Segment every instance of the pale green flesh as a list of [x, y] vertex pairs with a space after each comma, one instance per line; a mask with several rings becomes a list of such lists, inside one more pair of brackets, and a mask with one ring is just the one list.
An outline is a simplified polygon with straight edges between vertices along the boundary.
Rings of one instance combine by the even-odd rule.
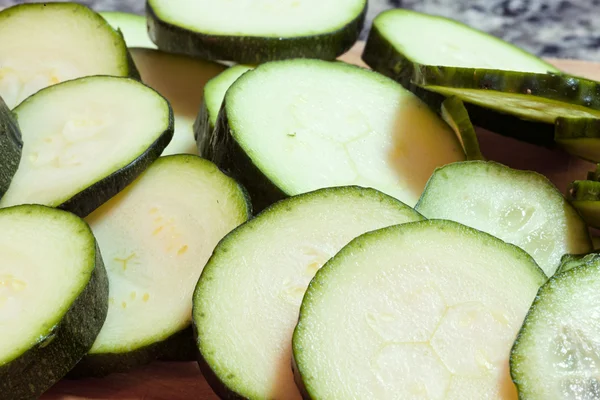
[[532, 256], [548, 276], [553, 276], [563, 254], [569, 253], [576, 254], [585, 253], [592, 250], [590, 238], [585, 224], [556, 188], [545, 178], [533, 172], [520, 171], [492, 162], [473, 161], [446, 166], [433, 175], [416, 208], [420, 212], [427, 218], [453, 220], [491, 234], [507, 242], [512, 243], [522, 248]]
[[510, 115], [515, 115], [526, 119], [530, 119], [541, 122], [554, 123], [557, 117], [580, 117], [585, 118], [596, 117], [600, 117], [600, 110], [596, 110], [582, 106], [549, 99], [532, 95], [485, 90], [444, 87], [440, 86], [423, 86], [427, 89], [448, 96], [456, 96], [469, 103], [475, 104], [503, 112], [510, 111]]
[[600, 293], [598, 289], [600, 282], [600, 268], [597, 264], [576, 268], [559, 275], [549, 281], [542, 289], [527, 319], [513, 352], [511, 365], [513, 377], [517, 383], [522, 398], [534, 400], [591, 400], [600, 398], [600, 328]]
[[312, 281], [303, 301], [300, 318], [293, 340], [294, 357], [305, 386], [312, 399], [343, 398], [370, 399], [517, 399], [508, 371], [508, 360], [511, 346], [538, 288], [545, 280], [545, 276], [532, 259], [521, 250], [486, 234], [449, 221], [426, 221], [397, 226], [366, 234], [353, 241], [328, 262]]
[[87, 219], [101, 247], [109, 278], [110, 292], [108, 315], [105, 323], [91, 350], [90, 354], [113, 353], [125, 353], [165, 339], [189, 325], [191, 320], [191, 302], [193, 290], [203, 268], [218, 241], [230, 231], [249, 217], [245, 197], [238, 185], [219, 171], [212, 163], [190, 155], [178, 155], [159, 159], [130, 186], [90, 215]]
[[293, 60], [264, 64], [240, 77], [227, 92], [225, 102], [231, 134], [254, 163], [268, 179], [288, 195], [295, 195], [325, 187], [353, 185], [375, 188], [412, 206], [416, 203], [428, 179], [437, 166], [466, 159], [463, 150], [453, 131], [419, 99], [396, 83], [376, 73], [345, 64], [313, 60]]
[[403, 9], [394, 9], [380, 14], [374, 21], [374, 25], [395, 48], [399, 52], [412, 61], [420, 64], [442, 66], [495, 69], [516, 71], [545, 73], [549, 71], [558, 71], [553, 66], [515, 46], [500, 39], [456, 21]]
[[123, 12], [107, 12], [100, 12], [100, 14], [115, 30], [119, 29], [122, 33], [127, 46], [131, 48], [136, 47], [156, 49], [157, 47], [151, 40], [148, 34], [146, 18], [144, 16]]
[[600, 201], [592, 201], [582, 200], [580, 201], [572, 201], [571, 203], [573, 206], [580, 214], [587, 224], [593, 227], [600, 228]]
[[85, 76], [102, 75], [127, 76], [129, 72], [127, 60], [127, 50], [123, 39], [101, 17], [84, 6], [72, 3], [66, 4], [42, 3], [21, 5], [4, 10], [0, 14], [0, 94], [9, 107], [13, 108], [29, 96], [41, 89], [61, 82]]
[[194, 318], [198, 331], [198, 341], [203, 356], [222, 381], [231, 389], [246, 398], [301, 399], [295, 386], [291, 369], [291, 339], [303, 294], [316, 271], [332, 256], [353, 238], [365, 232], [391, 225], [420, 220], [421, 216], [405, 205], [376, 191], [354, 187], [328, 189], [283, 201], [232, 233], [217, 249], [197, 287], [194, 300]]
[[227, 91], [234, 82], [242, 75], [253, 68], [252, 66], [236, 65], [229, 68], [208, 82], [205, 87], [204, 96], [209, 118], [210, 124], [213, 128], [216, 124], [218, 116], [220, 110]]
[[198, 154], [197, 146], [194, 138], [193, 125], [203, 98], [203, 90], [207, 82], [223, 71], [225, 67], [216, 63], [211, 62], [180, 55], [171, 54], [149, 49], [131, 49], [131, 53], [144, 83], [161, 93], [171, 104], [175, 118], [175, 130], [173, 138], [162, 154], [163, 156], [175, 154]]
[[556, 138], [556, 143], [560, 145], [565, 151], [578, 157], [595, 163], [600, 162], [600, 138], [596, 138], [578, 137], [580, 138], [566, 139], [560, 139]]
[[0, 264], [0, 367], [15, 359], [38, 343], [40, 339], [49, 335], [54, 327], [59, 323], [80, 293], [87, 285], [94, 269], [96, 258], [94, 238], [86, 225], [80, 219], [66, 212], [39, 206], [23, 206], [0, 210], [0, 250], [3, 260]]
[[334, 32], [342, 28], [358, 17], [366, 6], [367, 0], [330, 0], [326, 2], [318, 0], [243, 0], [234, 2], [227, 0], [149, 0], [148, 3], [160, 19], [171, 24], [199, 33], [217, 35], [268, 37], [284, 38], [309, 36]]
[[169, 127], [169, 107], [165, 99], [152, 90], [134, 80], [112, 77], [89, 77], [53, 86], [37, 93], [15, 109], [24, 143], [22, 157], [17, 171], [6, 194], [0, 201], [0, 206], [5, 207], [18, 204], [34, 203], [52, 206], [58, 206], [78, 193], [111, 174], [126, 166], [146, 151]]

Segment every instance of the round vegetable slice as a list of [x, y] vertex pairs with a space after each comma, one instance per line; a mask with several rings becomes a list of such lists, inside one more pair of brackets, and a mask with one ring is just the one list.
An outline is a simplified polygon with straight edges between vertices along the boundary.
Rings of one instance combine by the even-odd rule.
[[194, 136], [193, 126], [203, 99], [203, 89], [209, 80], [225, 70], [225, 66], [212, 62], [180, 55], [166, 53], [150, 49], [135, 48], [130, 50], [133, 58], [138, 68], [144, 83], [156, 90], [168, 100], [173, 108], [175, 129], [172, 140], [162, 154], [162, 156], [176, 154], [198, 154], [198, 150]]
[[[129, 369], [160, 357], [175, 358], [180, 348], [193, 342], [190, 326], [193, 290], [203, 268], [219, 240], [250, 217], [250, 210], [244, 190], [233, 180], [222, 173], [212, 163], [192, 155], [176, 155], [160, 158], [132, 184], [92, 214], [87, 219], [102, 249], [111, 287], [108, 316], [102, 329], [89, 353], [72, 374], [78, 377], [89, 375], [100, 376]], [[186, 356], [193, 358], [193, 352]]]
[[201, 368], [216, 392], [223, 398], [301, 399], [296, 389], [291, 368], [291, 339], [304, 291], [317, 270], [332, 256], [353, 238], [365, 232], [391, 225], [422, 220], [421, 216], [408, 206], [375, 190], [356, 187], [340, 187], [323, 189], [281, 201], [229, 234], [218, 246], [202, 274], [195, 291], [193, 317], [201, 359]]
[[515, 343], [511, 357], [511, 373], [521, 399], [542, 400], [597, 399], [600, 395], [600, 381], [598, 377], [600, 361], [600, 335], [598, 329], [600, 324], [598, 286], [600, 282], [600, 264], [597, 259], [594, 263], [586, 263], [568, 270], [551, 278], [540, 290]]
[[316, 0], [297, 1], [293, 0], [274, 1], [268, 0], [233, 2], [226, 0], [148, 0], [147, 4], [149, 33], [152, 39], [160, 49], [172, 52], [183, 53], [206, 59], [234, 61], [240, 63], [256, 64], [277, 59], [306, 58], [334, 59], [351, 48], [358, 38], [364, 23], [367, 6], [367, 0], [331, 0], [327, 2]]
[[82, 78], [62, 83], [42, 90], [21, 103], [14, 111], [18, 119], [24, 145], [19, 167], [6, 194], [0, 201], [0, 206], [33, 203], [62, 208], [84, 217], [129, 184], [157, 158], [168, 144], [173, 134], [173, 115], [169, 103], [155, 91], [137, 81], [127, 78], [101, 76]]
[[210, 159], [237, 178], [249, 191], [255, 208], [260, 209], [280, 199], [325, 187], [355, 185], [375, 188], [412, 206], [416, 203], [429, 177], [437, 167], [466, 158], [461, 146], [453, 131], [418, 98], [395, 82], [371, 71], [339, 62], [329, 62], [318, 60], [287, 60], [263, 64], [237, 79], [226, 94], [224, 106], [212, 136], [202, 142], [201, 155]]
[[134, 65], [130, 61], [124, 40], [102, 17], [85, 6], [72, 2], [64, 3], [50, 2], [15, 5], [0, 12], [0, 94], [9, 107], [13, 108], [29, 96], [41, 89], [65, 81], [90, 75], [138, 76]]
[[582, 219], [550, 181], [546, 177], [531, 171], [516, 170], [494, 162], [474, 161], [461, 162], [442, 167], [433, 174], [416, 208], [420, 212], [427, 218], [452, 220], [491, 234], [507, 242], [512, 243], [528, 251], [548, 276], [552, 276], [560, 263], [560, 258], [567, 253], [585, 253], [593, 250], [587, 227]]
[[16, 119], [0, 96], [0, 200], [8, 188], [13, 177], [17, 170], [20, 161], [22, 144], [21, 135]]
[[108, 280], [94, 236], [86, 223], [72, 214], [59, 210], [37, 205], [25, 205], [0, 210], [0, 246], [4, 260], [0, 266], [0, 398], [16, 400], [37, 398], [65, 375], [91, 347], [106, 318], [108, 299]]
[[115, 29], [120, 30], [128, 47], [133, 48], [148, 48], [155, 49], [156, 45], [151, 41], [148, 32], [146, 18], [143, 16], [125, 12], [111, 11], [104, 11], [99, 14]]
[[322, 268], [311, 282], [303, 300], [298, 324], [293, 335], [293, 353], [298, 381], [310, 399], [341, 398], [418, 398], [449, 399], [514, 398], [516, 393], [508, 372], [510, 348], [539, 287], [547, 279], [532, 258], [520, 249], [487, 234], [451, 221], [438, 220], [418, 222], [395, 226], [364, 234], [347, 245]]

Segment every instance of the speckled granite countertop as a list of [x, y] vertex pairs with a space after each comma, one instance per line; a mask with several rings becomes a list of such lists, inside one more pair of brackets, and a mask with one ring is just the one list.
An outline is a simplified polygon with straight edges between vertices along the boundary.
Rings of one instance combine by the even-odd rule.
[[[600, 0], [572, 0], [568, 1], [558, 0], [370, 0], [369, 4], [368, 25], [379, 12], [393, 7], [403, 7], [457, 19], [509, 41], [541, 56], [563, 58], [574, 58], [587, 60], [600, 61]], [[118, 10], [143, 14], [144, 10], [144, 0], [86, 0], [81, 2], [99, 10]], [[4, 6], [31, 1], [0, 0], [0, 6]]]

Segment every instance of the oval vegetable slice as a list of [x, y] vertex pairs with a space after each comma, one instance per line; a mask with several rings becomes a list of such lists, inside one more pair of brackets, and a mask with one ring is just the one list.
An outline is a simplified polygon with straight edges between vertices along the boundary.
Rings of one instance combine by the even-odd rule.
[[133, 58], [139, 70], [143, 82], [156, 90], [168, 100], [173, 108], [175, 129], [172, 140], [162, 154], [162, 156], [176, 154], [197, 154], [198, 150], [194, 137], [193, 126], [203, 99], [203, 89], [209, 80], [225, 70], [225, 66], [212, 62], [180, 55], [166, 53], [150, 49], [135, 48], [130, 50]]
[[18, 204], [33, 203], [62, 208], [84, 217], [122, 189], [143, 171], [157, 158], [168, 144], [173, 134], [173, 115], [169, 103], [155, 91], [132, 79], [105, 76], [81, 78], [49, 87], [28, 98], [14, 110], [19, 123], [24, 144], [19, 167], [6, 194], [0, 201], [0, 206], [4, 207]]
[[596, 262], [575, 267], [553, 277], [541, 288], [520, 332], [513, 349], [511, 357], [511, 373], [521, 399], [542, 400], [597, 399], [600, 395], [600, 380], [598, 376], [600, 346], [599, 319], [600, 298], [597, 293], [600, 283], [600, 263]]
[[59, 210], [36, 205], [25, 205], [0, 210], [0, 247], [2, 251], [3, 261], [0, 265], [0, 398], [16, 400], [37, 398], [66, 374], [91, 347], [106, 318], [108, 299], [108, 283], [101, 256], [91, 231], [86, 223], [72, 214]]
[[17, 170], [20, 161], [22, 144], [20, 129], [14, 116], [0, 96], [0, 200], [8, 188], [13, 177]]
[[127, 46], [131, 48], [146, 48], [155, 49], [156, 45], [151, 40], [148, 33], [146, 18], [143, 16], [125, 12], [111, 11], [106, 11], [98, 13], [115, 29], [120, 30]]
[[[89, 353], [73, 372], [73, 376], [102, 375], [126, 370], [161, 357], [176, 357], [180, 349], [192, 343], [191, 322], [192, 294], [203, 267], [220, 239], [251, 216], [244, 190], [233, 180], [220, 172], [212, 163], [193, 155], [176, 155], [158, 158], [138, 179], [92, 214], [87, 219], [102, 249], [111, 287], [108, 316], [100, 333]], [[193, 352], [186, 356], [193, 358]]]
[[454, 222], [437, 220], [418, 222], [395, 226], [364, 234], [348, 244], [319, 271], [311, 282], [303, 300], [298, 324], [293, 335], [293, 351], [298, 381], [310, 399], [341, 398], [381, 399], [386, 398], [510, 399], [517, 397], [508, 372], [508, 360], [512, 344], [539, 286], [547, 279], [533, 259], [522, 250], [487, 234]]
[[256, 64], [277, 59], [306, 58], [334, 59], [351, 48], [358, 38], [364, 23], [367, 6], [367, 0], [332, 0], [325, 2], [317, 0], [292, 1], [288, 0], [274, 2], [270, 0], [232, 2], [228, 0], [148, 0], [147, 5], [149, 33], [152, 39], [160, 49], [171, 52], [183, 53], [206, 59], [234, 61], [240, 63]]
[[582, 219], [550, 181], [543, 176], [534, 172], [516, 170], [494, 162], [474, 161], [461, 162], [442, 167], [433, 174], [416, 208], [424, 216], [431, 219], [449, 219], [491, 234], [507, 242], [515, 244], [531, 254], [536, 261], [548, 276], [552, 276], [560, 263], [560, 258], [567, 253], [585, 253], [593, 250], [587, 227]]
[[0, 12], [0, 54], [2, 54], [0, 66], [0, 94], [9, 107], [13, 108], [29, 96], [41, 89], [65, 81], [90, 75], [138, 76], [134, 65], [130, 61], [124, 40], [102, 17], [85, 6], [72, 2], [64, 3], [51, 2], [15, 5]]
[[454, 132], [418, 98], [395, 82], [376, 73], [344, 63], [315, 60], [288, 60], [263, 64], [236, 80], [226, 94], [224, 106], [212, 136], [202, 142], [201, 155], [210, 159], [237, 178], [249, 191], [255, 208], [260, 209], [280, 199], [325, 187], [355, 185], [375, 188], [412, 206], [416, 203], [428, 179], [435, 168], [451, 162], [465, 160], [464, 152]]
[[332, 256], [353, 238], [365, 232], [394, 224], [416, 221], [424, 219], [411, 208], [394, 199], [374, 190], [356, 187], [341, 187], [324, 189], [284, 200], [274, 205], [249, 222], [236, 229], [219, 244], [203, 272], [195, 291], [193, 317], [201, 360], [201, 369], [218, 395], [228, 398], [301, 399], [296, 389], [291, 368], [291, 338], [305, 289], [317, 270]]

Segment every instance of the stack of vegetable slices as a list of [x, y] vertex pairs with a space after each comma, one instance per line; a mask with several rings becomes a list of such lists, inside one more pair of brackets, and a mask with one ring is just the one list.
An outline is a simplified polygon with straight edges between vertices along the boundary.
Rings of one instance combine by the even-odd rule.
[[0, 250], [5, 260], [0, 265], [0, 400], [36, 399], [62, 378], [102, 377], [157, 361], [196, 361], [210, 386], [220, 398], [283, 399], [401, 398], [600, 399], [599, 254], [594, 252], [589, 227], [600, 228], [600, 168], [559, 189], [540, 173], [500, 165], [479, 142], [477, 126], [544, 148], [558, 148], [587, 161], [600, 162], [600, 83], [563, 72], [523, 50], [455, 21], [396, 8], [376, 17], [362, 57], [373, 71], [335, 60], [355, 44], [364, 25], [367, 0], [229, 2], [225, 0], [147, 0], [147, 17], [114, 12], [97, 13], [74, 2], [21, 4], [0, 12]]

